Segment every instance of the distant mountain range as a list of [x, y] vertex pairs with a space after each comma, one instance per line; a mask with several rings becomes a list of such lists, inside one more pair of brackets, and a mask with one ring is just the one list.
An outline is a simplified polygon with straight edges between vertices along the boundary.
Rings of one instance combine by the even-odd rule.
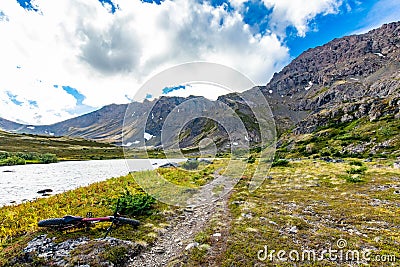
[[[365, 118], [369, 121], [379, 120], [388, 115], [396, 119], [400, 119], [400, 22], [387, 24], [362, 35], [354, 35], [336, 39], [322, 46], [307, 50], [276, 74], [267, 85], [258, 87], [267, 99], [274, 115], [278, 133], [301, 135], [313, 133], [324, 127], [331, 125], [347, 123]], [[112, 104], [91, 113], [51, 125], [35, 126], [19, 124], [0, 118], [0, 129], [12, 132], [48, 135], [81, 137], [98, 141], [123, 145], [121, 139], [123, 121], [127, 105], [118, 105]], [[143, 146], [142, 137], [148, 134], [147, 143], [154, 146], [160, 145], [162, 122], [175, 107], [190, 99], [198, 99], [191, 104], [209, 108], [210, 102], [202, 97], [191, 97], [187, 98], [175, 97], [162, 97], [155, 103], [147, 100], [142, 103], [132, 103], [130, 107], [132, 112], [126, 122], [131, 130], [125, 133], [132, 145]], [[220, 146], [229, 145], [227, 132], [215, 122], [202, 118], [191, 122], [183, 129], [180, 137], [181, 147], [191, 147], [197, 145], [203, 137], [210, 137]], [[254, 126], [255, 118], [249, 107], [240, 102], [240, 94], [230, 94], [219, 97], [218, 100], [232, 107], [242, 119], [249, 132], [248, 138], [255, 145], [258, 141], [259, 129]], [[148, 117], [146, 129], [141, 129], [138, 125], [142, 125]], [[256, 89], [251, 89], [244, 94], [250, 94]], [[196, 110], [196, 106], [186, 107]], [[235, 136], [240, 141], [243, 137]]]

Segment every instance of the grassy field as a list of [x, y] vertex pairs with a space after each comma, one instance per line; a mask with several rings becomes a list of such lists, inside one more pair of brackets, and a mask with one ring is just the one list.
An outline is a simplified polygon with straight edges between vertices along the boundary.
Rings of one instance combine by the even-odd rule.
[[59, 137], [43, 136], [24, 134], [17, 134], [0, 131], [0, 151], [25, 153], [54, 154], [60, 160], [79, 160], [102, 159], [106, 159], [123, 158], [123, 152], [121, 147], [117, 147], [106, 143], [100, 143], [79, 138]]
[[[273, 167], [263, 186], [251, 194], [247, 188], [253, 165], [248, 169], [243, 178], [235, 188], [229, 200], [229, 212], [232, 219], [228, 226], [225, 218], [216, 216], [203, 231], [197, 234], [196, 240], [213, 247], [214, 243], [212, 234], [226, 228], [228, 237], [225, 248], [218, 258], [221, 266], [292, 266], [297, 261], [280, 261], [275, 254], [274, 259], [259, 260], [257, 254], [267, 246], [269, 251], [312, 250], [322, 254], [322, 260], [299, 262], [297, 266], [341, 266], [349, 263], [329, 259], [329, 253], [320, 251], [331, 248], [338, 249], [336, 242], [342, 238], [346, 243], [345, 252], [356, 250], [361, 253], [369, 251], [369, 259], [386, 255], [400, 259], [400, 219], [398, 215], [400, 211], [400, 169], [393, 169], [393, 162], [386, 160], [367, 162], [355, 159], [348, 159], [343, 162], [335, 163], [318, 160], [304, 159], [290, 162], [285, 166]], [[98, 216], [111, 214], [115, 201], [126, 189], [135, 194], [142, 193], [131, 176], [115, 178], [44, 199], [15, 206], [3, 207], [0, 214], [0, 235], [1, 241], [0, 266], [19, 254], [29, 240], [42, 233], [36, 226], [37, 220], [49, 217], [59, 217], [65, 214], [85, 215], [89, 211]], [[136, 216], [143, 224], [136, 230], [125, 227], [112, 232], [112, 236], [135, 241], [146, 246], [151, 244], [167, 225], [165, 220], [170, 216], [179, 217], [179, 209], [157, 202], [149, 214]], [[172, 183], [190, 185], [200, 185], [209, 180], [212, 173], [223, 165], [210, 165], [200, 173], [171, 169], [159, 169]], [[59, 241], [84, 236], [95, 238], [103, 236], [107, 225], [100, 225], [87, 232], [80, 230], [67, 232], [60, 234], [56, 232], [50, 233]], [[186, 266], [207, 266], [210, 253], [196, 248], [187, 253]], [[382, 266], [380, 262], [363, 262], [369, 266]], [[139, 172], [133, 175], [144, 177], [150, 172]]]
[[[22, 249], [33, 237], [46, 232], [38, 230], [37, 223], [41, 219], [60, 217], [69, 214], [82, 216], [91, 211], [95, 217], [112, 215], [117, 199], [125, 196], [127, 190], [133, 195], [144, 194], [131, 175], [121, 177], [114, 178], [60, 194], [14, 206], [7, 206], [0, 208], [0, 266], [6, 265], [10, 259], [18, 257]], [[177, 208], [157, 202], [148, 213], [134, 217], [142, 222], [138, 229], [126, 227], [119, 228], [112, 232], [111, 236], [127, 240], [133, 240], [144, 246], [152, 243], [158, 235], [166, 226], [165, 221], [168, 216], [176, 216], [179, 212]], [[212, 179], [212, 173], [223, 166], [223, 162], [216, 163], [204, 167], [200, 174], [193, 172], [173, 168], [167, 169], [158, 169], [159, 173], [172, 183], [188, 186], [198, 186], [204, 183], [203, 179]], [[53, 231], [50, 236], [57, 238], [57, 242], [77, 237], [86, 236], [92, 239], [102, 237], [110, 223], [103, 223], [88, 231], [78, 230], [58, 233]], [[155, 172], [144, 171], [132, 173], [138, 179], [145, 179], [152, 176]]]
[[[347, 264], [373, 266], [398, 266], [389, 260], [397, 259], [397, 264], [400, 260], [400, 216], [400, 169], [394, 169], [391, 161], [382, 161], [358, 164], [356, 159], [340, 163], [331, 163], [306, 159], [300, 161], [290, 162], [288, 166], [272, 168], [269, 177], [262, 187], [251, 194], [247, 189], [248, 179], [243, 179], [236, 187], [230, 199], [229, 204], [232, 220], [229, 226], [227, 243], [223, 254], [219, 256], [219, 266], [295, 266], [343, 266]], [[213, 246], [215, 241], [212, 237], [212, 233], [221, 232], [228, 225], [217, 216], [199, 236], [204, 243]], [[327, 249], [339, 250], [337, 243], [341, 239], [345, 240], [346, 246], [341, 250], [345, 253], [355, 250], [359, 252], [360, 263], [346, 261], [345, 255], [341, 263], [337, 255], [335, 260], [331, 260]], [[189, 259], [185, 266], [207, 266], [209, 253], [195, 249], [187, 255]], [[316, 251], [316, 260], [301, 261], [301, 252], [307, 250]], [[277, 258], [278, 250], [286, 251], [286, 261]], [[288, 254], [292, 249], [300, 253], [299, 260], [295, 251], [292, 255], [292, 260], [288, 259]], [[363, 260], [361, 254], [366, 252], [371, 261]], [[362, 169], [361, 173], [351, 174], [353, 169]], [[380, 258], [389, 261], [384, 263], [375, 260]], [[354, 181], [349, 176], [358, 176]], [[263, 252], [268, 248], [267, 257]], [[273, 249], [272, 258], [268, 257]], [[321, 254], [322, 260], [317, 259]], [[257, 258], [260, 252], [261, 259]]]

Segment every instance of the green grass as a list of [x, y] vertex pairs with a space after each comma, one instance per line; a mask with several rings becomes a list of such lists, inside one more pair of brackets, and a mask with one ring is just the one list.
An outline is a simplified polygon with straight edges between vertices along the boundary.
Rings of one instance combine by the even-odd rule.
[[347, 123], [343, 123], [336, 121], [332, 121], [310, 134], [294, 135], [290, 133], [286, 133], [282, 138], [282, 144], [277, 150], [278, 153], [290, 158], [303, 157], [334, 157], [383, 158], [388, 158], [393, 159], [400, 156], [400, 120], [395, 119], [391, 116], [386, 116], [377, 121], [370, 121], [366, 118], [360, 119]]
[[[262, 187], [250, 194], [247, 189], [249, 174], [236, 186], [229, 201], [230, 212], [233, 219], [229, 226], [229, 235], [226, 247], [216, 264], [218, 266], [293, 266], [296, 262], [273, 261], [260, 261], [256, 254], [266, 246], [270, 249], [291, 251], [306, 249], [319, 251], [330, 248], [335, 249], [337, 240], [343, 237], [347, 242], [347, 250], [360, 250], [371, 247], [371, 257], [384, 254], [395, 255], [398, 262], [400, 258], [400, 229], [399, 206], [400, 196], [394, 193], [392, 186], [400, 186], [400, 170], [392, 168], [387, 160], [362, 164], [367, 168], [362, 175], [363, 182], [349, 182], [342, 177], [348, 175], [347, 171], [355, 166], [353, 158], [341, 163], [332, 163], [304, 159], [291, 162], [288, 167], [273, 167], [269, 174], [273, 179], [266, 180]], [[186, 266], [207, 266], [210, 254], [195, 250], [190, 254]], [[195, 241], [207, 243], [218, 224], [225, 221], [212, 221], [202, 232], [197, 235]], [[300, 262], [297, 266], [339, 266], [338, 263], [324, 260], [320, 262]], [[368, 266], [384, 266], [377, 262], [370, 262]], [[386, 190], [376, 189], [382, 186], [387, 186]], [[251, 214], [250, 218], [244, 217], [243, 214]], [[295, 226], [296, 232], [290, 232]]]
[[[292, 266], [293, 262], [270, 262], [257, 260], [257, 252], [266, 246], [277, 250], [328, 249], [331, 244], [334, 249], [337, 240], [343, 237], [347, 242], [347, 248], [353, 250], [372, 248], [371, 255], [391, 254], [400, 259], [400, 229], [399, 206], [400, 196], [394, 193], [396, 186], [400, 186], [400, 170], [393, 168], [390, 160], [377, 160], [365, 163], [359, 160], [351, 158], [339, 163], [330, 163], [320, 160], [303, 159], [290, 161], [290, 165], [273, 167], [268, 174], [272, 178], [265, 181], [259, 189], [252, 193], [248, 191], [248, 184], [256, 164], [250, 164], [239, 183], [235, 187], [229, 200], [230, 221], [220, 213], [216, 212], [205, 228], [195, 234], [194, 240], [204, 246], [185, 252], [185, 266], [208, 266], [210, 254], [216, 241], [212, 237], [213, 233], [225, 231], [228, 237], [221, 253], [212, 259], [217, 260], [217, 266], [253, 266], [259, 264], [269, 266]], [[60, 217], [66, 214], [83, 215], [90, 211], [96, 216], [111, 215], [116, 200], [128, 190], [133, 196], [142, 192], [132, 177], [128, 175], [91, 185], [48, 198], [13, 206], [3, 207], [0, 211], [0, 237], [1, 241], [0, 266], [19, 253], [29, 240], [39, 234], [47, 232], [38, 229], [36, 225], [38, 220], [50, 217]], [[114, 237], [129, 240], [145, 245], [151, 245], [157, 237], [160, 230], [167, 227], [166, 216], [179, 216], [179, 211], [175, 207], [156, 202], [150, 212], [134, 217], [142, 222], [137, 231], [128, 227], [118, 228], [110, 234]], [[201, 172], [196, 172], [173, 168], [157, 170], [170, 182], [191, 187], [197, 187], [213, 179], [213, 173], [222, 168], [226, 162], [222, 161], [208, 166], [202, 166]], [[50, 232], [50, 237], [55, 237], [58, 243], [67, 239], [87, 236], [92, 239], [101, 237], [108, 225], [100, 224], [89, 231], [77, 230], [62, 232]], [[129, 252], [123, 247], [101, 249], [101, 257], [115, 263], [124, 259]], [[324, 260], [320, 262], [306, 264], [303, 266], [338, 266], [333, 262]], [[134, 172], [134, 176], [139, 179], [148, 179], [155, 172]], [[84, 248], [88, 253], [94, 249], [91, 244], [73, 253], [81, 255]], [[372, 261], [369, 266], [381, 266]]]
[[[123, 158], [123, 153], [122, 148], [109, 144], [96, 142], [79, 138], [62, 137], [42, 136], [26, 134], [17, 134], [0, 131], [0, 151], [19, 154], [28, 154], [37, 155], [54, 154], [60, 160], [79, 160], [102, 159], [106, 159]], [[26, 160], [29, 163], [36, 163], [34, 160], [30, 162]]]
[[[4, 265], [7, 261], [19, 254], [28, 241], [37, 235], [48, 232], [37, 227], [37, 222], [41, 219], [62, 217], [69, 214], [71, 215], [84, 216], [90, 211], [95, 217], [112, 215], [117, 199], [121, 197], [126, 203], [136, 205], [150, 204], [144, 212], [135, 213], [135, 218], [141, 221], [141, 225], [136, 230], [126, 226], [112, 231], [111, 236], [127, 240], [131, 240], [145, 245], [152, 244], [160, 231], [166, 227], [166, 217], [178, 212], [176, 208], [159, 202], [149, 203], [138, 196], [143, 196], [143, 192], [134, 179], [146, 179], [155, 173], [148, 171], [142, 171], [117, 178], [113, 178], [84, 187], [49, 197], [13, 206], [7, 206], [0, 208], [0, 266]], [[171, 182], [183, 185], [198, 186], [204, 182], [211, 179], [215, 170], [223, 167], [223, 162], [218, 162], [204, 167], [198, 173], [172, 168], [161, 168], [157, 171]], [[89, 231], [83, 231], [82, 229], [70, 230], [66, 232], [50, 232], [50, 236], [56, 238], [57, 242], [72, 238], [86, 236], [92, 239], [102, 237], [110, 223], [98, 224]], [[130, 200], [126, 195], [129, 190]]]

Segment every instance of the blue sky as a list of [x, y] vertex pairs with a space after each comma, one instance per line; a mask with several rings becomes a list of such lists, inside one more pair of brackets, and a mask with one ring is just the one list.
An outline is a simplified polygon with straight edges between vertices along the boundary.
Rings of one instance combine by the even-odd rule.
[[[297, 56], [309, 48], [321, 45], [335, 38], [356, 33], [362, 33], [388, 22], [400, 20], [400, 4], [398, 0], [363, 1], [359, 0], [269, 0], [257, 1], [233, 0], [229, 1], [215, 0], [142, 0], [60, 0], [56, 1], [36, 0], [1, 0], [0, 5], [0, 32], [2, 39], [0, 46], [0, 70], [3, 74], [0, 84], [0, 117], [28, 124], [47, 124], [74, 117], [112, 103], [128, 103], [139, 87], [154, 74], [174, 65], [194, 61], [208, 61], [226, 65], [236, 69], [252, 79], [257, 84], [266, 84], [273, 75]], [[170, 91], [167, 87], [164, 93], [183, 95], [178, 91], [187, 90], [184, 86]], [[199, 87], [196, 92], [206, 95]]]

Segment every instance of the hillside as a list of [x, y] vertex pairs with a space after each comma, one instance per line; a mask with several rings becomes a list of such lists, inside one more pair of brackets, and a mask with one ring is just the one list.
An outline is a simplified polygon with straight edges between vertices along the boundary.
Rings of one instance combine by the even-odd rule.
[[60, 160], [77, 160], [100, 159], [123, 158], [123, 153], [121, 148], [109, 144], [96, 142], [80, 138], [64, 137], [41, 136], [28, 134], [20, 134], [5, 132], [0, 130], [0, 151], [15, 152], [33, 152], [42, 154], [47, 153], [55, 154]]
[[[325, 45], [308, 50], [295, 59], [280, 72], [275, 74], [271, 81], [265, 86], [259, 87], [267, 98], [274, 114], [278, 131], [282, 135], [278, 144], [279, 151], [283, 155], [289, 152], [289, 156], [358, 156], [395, 157], [400, 156], [400, 141], [398, 137], [400, 128], [400, 36], [400, 21], [382, 26], [365, 34], [349, 36], [333, 40]], [[237, 102], [234, 95], [228, 95], [219, 98], [234, 107]]]

